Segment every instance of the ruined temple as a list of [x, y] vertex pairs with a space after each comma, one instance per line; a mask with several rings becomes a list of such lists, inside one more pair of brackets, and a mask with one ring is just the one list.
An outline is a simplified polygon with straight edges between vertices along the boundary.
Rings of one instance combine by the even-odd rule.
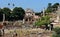
[[24, 23], [28, 24], [32, 24], [35, 20], [34, 15], [35, 17], [35, 15], [34, 11], [28, 8], [25, 10], [25, 17], [24, 18], [25, 22]]

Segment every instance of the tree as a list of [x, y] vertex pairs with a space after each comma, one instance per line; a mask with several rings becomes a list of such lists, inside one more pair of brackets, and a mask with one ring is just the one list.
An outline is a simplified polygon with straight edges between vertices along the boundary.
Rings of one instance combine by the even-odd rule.
[[59, 5], [59, 3], [56, 3], [52, 5], [53, 11], [57, 10], [57, 9]]
[[55, 29], [54, 27], [54, 32], [55, 32], [52, 37], [60, 37], [60, 27], [56, 27]]
[[4, 20], [3, 19], [3, 13], [1, 7], [0, 9], [0, 21]]
[[52, 5], [51, 3], [48, 3], [48, 6], [45, 12], [49, 14], [49, 13], [54, 12], [56, 11], [59, 5], [59, 3], [56, 3]]
[[10, 15], [11, 10], [9, 8], [5, 7], [1, 10], [3, 10], [3, 14], [5, 14], [6, 19], [4, 20], [8, 20]]
[[47, 25], [50, 23], [50, 17], [49, 16], [45, 16], [40, 19], [42, 20], [38, 20], [35, 24], [36, 26], [40, 26], [48, 24]]
[[0, 14], [3, 14], [1, 7], [0, 9]]
[[35, 15], [41, 16], [41, 12], [36, 12]]
[[54, 28], [54, 31], [57, 33], [55, 34], [60, 34], [60, 28], [59, 27], [55, 27], [57, 28]]
[[56, 3], [51, 6], [54, 8], [58, 8], [59, 4], [60, 3]]
[[[16, 19], [20, 19], [21, 20], [24, 18], [25, 12], [23, 8], [19, 7], [15, 7], [13, 10], [13, 14], [14, 14]], [[16, 17], [17, 17], [18, 18], [16, 18]]]
[[52, 3], [48, 3], [48, 6], [45, 12], [47, 13], [51, 13], [52, 11]]
[[52, 4], [53, 3], [48, 3], [48, 8], [51, 8]]

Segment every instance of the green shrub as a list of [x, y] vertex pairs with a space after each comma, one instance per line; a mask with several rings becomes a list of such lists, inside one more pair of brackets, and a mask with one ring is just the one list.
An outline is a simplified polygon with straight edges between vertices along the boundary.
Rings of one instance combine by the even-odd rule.
[[57, 27], [53, 29], [56, 33], [56, 34], [60, 34], [60, 27]]

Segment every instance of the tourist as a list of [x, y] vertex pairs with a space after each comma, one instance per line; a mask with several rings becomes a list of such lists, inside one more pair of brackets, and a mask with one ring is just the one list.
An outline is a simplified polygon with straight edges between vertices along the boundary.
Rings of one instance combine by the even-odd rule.
[[51, 32], [53, 29], [53, 24], [50, 24]]

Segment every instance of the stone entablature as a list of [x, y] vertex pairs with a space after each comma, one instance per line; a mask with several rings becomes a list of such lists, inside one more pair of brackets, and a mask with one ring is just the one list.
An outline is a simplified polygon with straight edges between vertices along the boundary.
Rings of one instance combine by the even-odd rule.
[[34, 16], [35, 15], [34, 11], [28, 8], [28, 9], [25, 10], [25, 16], [29, 16], [27, 17], [31, 16]]

